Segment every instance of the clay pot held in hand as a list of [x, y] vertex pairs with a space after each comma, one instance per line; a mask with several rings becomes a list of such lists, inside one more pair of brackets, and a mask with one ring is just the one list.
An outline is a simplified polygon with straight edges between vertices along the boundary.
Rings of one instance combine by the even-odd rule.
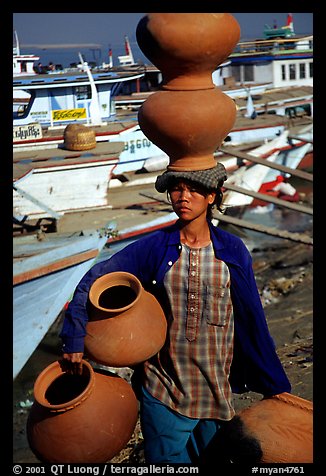
[[169, 156], [169, 170], [200, 170], [212, 168], [217, 164], [213, 154], [233, 127], [236, 117], [236, 106], [232, 99], [217, 88], [212, 89], [191, 91], [159, 91], [148, 97], [139, 110], [138, 118], [141, 129], [149, 139]]
[[259, 442], [263, 453], [261, 463], [313, 463], [313, 404], [309, 401], [288, 393], [283, 393], [270, 398], [264, 399], [254, 404], [250, 407], [239, 412], [240, 417], [248, 434], [256, 438]]
[[184, 90], [213, 88], [212, 73], [230, 54], [239, 40], [240, 36], [240, 27], [235, 18], [230, 13], [149, 13], [139, 21], [136, 31], [137, 42], [140, 48], [148, 59], [161, 70], [163, 77], [163, 88], [171, 90]]
[[151, 294], [144, 290], [139, 280], [132, 274], [124, 272], [112, 272], [98, 278], [91, 287], [89, 293], [89, 321], [86, 328], [87, 334], [85, 338], [85, 353], [90, 359], [108, 366], [117, 367], [131, 367], [148, 359], [157, 353], [165, 342], [167, 326], [165, 315], [157, 299]]
[[138, 403], [131, 386], [122, 378], [109, 372], [94, 370], [87, 361], [82, 361], [83, 368], [82, 375], [70, 375], [64, 369], [64, 362], [57, 361], [45, 368], [37, 378], [34, 385], [34, 394], [35, 400], [31, 408], [27, 423], [27, 436], [30, 447], [40, 461], [55, 463], [101, 463], [108, 462], [126, 446], [135, 428], [138, 416]]

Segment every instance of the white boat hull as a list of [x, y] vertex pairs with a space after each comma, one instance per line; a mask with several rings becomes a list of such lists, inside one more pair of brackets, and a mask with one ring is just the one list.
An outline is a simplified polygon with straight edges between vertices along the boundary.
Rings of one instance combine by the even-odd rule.
[[[16, 181], [16, 185], [22, 190], [33, 196], [37, 200], [43, 203], [49, 208], [57, 212], [64, 212], [76, 209], [104, 206], [108, 205], [107, 194], [108, 185], [111, 175], [116, 164], [112, 159], [95, 162], [65, 166], [37, 168], [32, 170], [29, 174], [20, 180]], [[13, 213], [15, 217], [28, 215], [37, 218], [48, 215], [43, 208], [36, 203], [19, 194], [14, 189], [13, 194]]]
[[[51, 249], [52, 240], [50, 235], [46, 235], [44, 242], [38, 242], [36, 237], [26, 236], [14, 239], [14, 253], [29, 254], [39, 248], [46, 247], [42, 253], [14, 262], [14, 278], [17, 282], [13, 289], [13, 376], [14, 380], [45, 335], [68, 301], [81, 278], [93, 264], [99, 252], [107, 241], [107, 236], [94, 231], [91, 235], [69, 237], [60, 243], [55, 243]], [[56, 271], [43, 274], [46, 266], [50, 269], [61, 260], [72, 259], [79, 254], [83, 254], [94, 257]], [[28, 279], [29, 272], [33, 276], [41, 275], [33, 279]]]

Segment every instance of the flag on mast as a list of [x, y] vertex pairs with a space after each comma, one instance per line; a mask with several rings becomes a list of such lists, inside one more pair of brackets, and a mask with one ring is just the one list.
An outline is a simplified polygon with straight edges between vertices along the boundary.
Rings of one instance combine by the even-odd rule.
[[113, 60], [112, 49], [113, 48], [109, 47], [109, 53], [108, 51], [109, 61], [109, 67], [112, 68], [113, 66]]
[[291, 29], [293, 33], [294, 30], [293, 25], [293, 18], [292, 13], [288, 13], [287, 18], [287, 27]]

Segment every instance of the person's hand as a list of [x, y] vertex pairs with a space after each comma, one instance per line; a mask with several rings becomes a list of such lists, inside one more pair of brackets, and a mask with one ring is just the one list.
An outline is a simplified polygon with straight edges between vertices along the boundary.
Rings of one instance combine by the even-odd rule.
[[65, 369], [68, 373], [80, 375], [82, 374], [82, 362], [83, 354], [84, 353], [81, 352], [77, 353], [64, 353], [63, 356], [65, 367]]

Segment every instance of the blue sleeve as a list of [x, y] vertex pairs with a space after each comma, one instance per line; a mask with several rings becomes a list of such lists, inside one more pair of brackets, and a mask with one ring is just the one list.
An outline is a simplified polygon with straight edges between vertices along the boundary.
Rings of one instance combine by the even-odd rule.
[[243, 379], [246, 389], [268, 396], [291, 391], [291, 386], [277, 354], [274, 342], [270, 333], [261, 301], [252, 266], [252, 257], [245, 247], [241, 251], [242, 257], [242, 268], [233, 268], [231, 276], [235, 321], [235, 352], [233, 365], [233, 376], [237, 373], [237, 379]]

